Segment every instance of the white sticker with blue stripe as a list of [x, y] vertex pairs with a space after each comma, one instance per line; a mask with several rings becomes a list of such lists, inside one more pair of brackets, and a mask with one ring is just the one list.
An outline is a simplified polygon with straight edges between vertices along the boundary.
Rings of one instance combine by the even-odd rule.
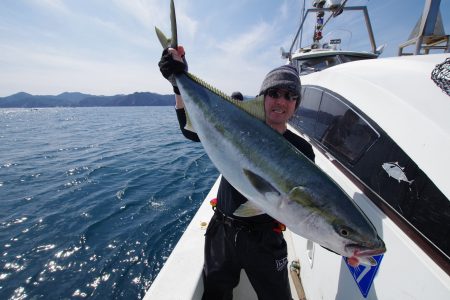
[[369, 292], [381, 262], [383, 255], [373, 256], [377, 263], [375, 266], [360, 265], [356, 267], [353, 267], [349, 265], [345, 257], [344, 260], [349, 269], [351, 274], [354, 279], [364, 298], [366, 298]]

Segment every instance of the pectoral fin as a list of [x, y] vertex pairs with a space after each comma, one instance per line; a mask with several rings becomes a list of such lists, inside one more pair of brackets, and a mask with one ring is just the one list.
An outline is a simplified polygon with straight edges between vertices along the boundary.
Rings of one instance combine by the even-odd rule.
[[[260, 176], [247, 169], [243, 169], [243, 173], [249, 180], [253, 187], [266, 197], [268, 199], [272, 198], [276, 198], [280, 196], [280, 194], [270, 183]], [[265, 212], [251, 202], [247, 201], [239, 207], [233, 214], [240, 217], [249, 217], [264, 214]]]
[[293, 189], [289, 192], [288, 197], [291, 201], [294, 201], [304, 206], [310, 207], [314, 206], [313, 204], [314, 202], [312, 196], [308, 191], [306, 188], [299, 186], [296, 187], [292, 188]]
[[251, 202], [249, 201], [246, 202], [239, 206], [233, 214], [234, 215], [240, 217], [250, 217], [260, 215], [265, 213], [258, 207]]
[[195, 132], [196, 134], [196, 130], [193, 127], [190, 119], [188, 111], [185, 108], [186, 118], [186, 124], [184, 128], [187, 130], [192, 131], [190, 132]]
[[248, 178], [253, 187], [257, 190], [262, 194], [275, 194], [276, 196], [280, 196], [280, 194], [278, 190], [270, 183], [266, 180], [260, 176], [247, 169], [243, 169], [243, 171], [244, 175]]

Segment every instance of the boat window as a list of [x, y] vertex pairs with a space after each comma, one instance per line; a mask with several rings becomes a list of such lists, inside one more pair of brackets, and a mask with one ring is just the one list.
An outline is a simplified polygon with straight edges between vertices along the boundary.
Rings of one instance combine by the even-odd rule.
[[315, 138], [319, 141], [334, 154], [345, 158], [351, 163], [355, 163], [368, 148], [374, 143], [379, 135], [369, 126], [367, 122], [363, 119], [354, 111], [345, 104], [332, 95], [324, 92], [323, 94], [318, 116], [318, 120], [315, 129]]
[[380, 128], [374, 123], [369, 123], [369, 118], [349, 105], [346, 100], [314, 86], [303, 86], [302, 91], [302, 101], [290, 125], [307, 135], [334, 156], [338, 162], [351, 172], [349, 178], [354, 176], [378, 196], [371, 198], [374, 203], [378, 203], [380, 196], [390, 207], [382, 210], [388, 215], [400, 215], [406, 220], [401, 227], [406, 233], [418, 232], [450, 258], [450, 201], [406, 153]]
[[323, 56], [325, 57], [320, 57], [310, 58], [302, 60], [300, 59], [296, 60], [298, 69], [299, 69], [300, 75], [305, 75], [314, 72], [320, 71], [338, 64], [340, 64], [340, 62], [337, 57], [338, 56]]
[[310, 136], [313, 136], [317, 115], [317, 112], [321, 101], [322, 91], [318, 89], [314, 88], [302, 88], [302, 96], [301, 100], [300, 105], [293, 118], [290, 122], [291, 125], [302, 132]]
[[378, 133], [362, 118], [353, 110], [334, 96], [315, 87], [303, 88], [302, 95], [302, 99], [299, 108], [290, 123], [294, 127], [319, 142], [325, 147], [334, 155], [344, 158], [351, 164], [355, 163], [361, 156], [375, 141], [378, 137]]
[[343, 64], [344, 63], [355, 61], [370, 59], [373, 59], [370, 57], [366, 57], [351, 55], [340, 55], [340, 58]]

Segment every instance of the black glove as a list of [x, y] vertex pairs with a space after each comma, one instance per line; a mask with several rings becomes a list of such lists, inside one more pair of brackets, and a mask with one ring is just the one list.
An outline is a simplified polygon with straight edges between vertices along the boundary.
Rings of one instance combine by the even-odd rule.
[[168, 48], [163, 50], [161, 59], [158, 64], [159, 67], [162, 74], [172, 85], [175, 93], [179, 95], [180, 93], [178, 88], [176, 82], [174, 75], [182, 73], [187, 70], [187, 64], [183, 54], [183, 59], [184, 63], [177, 60], [173, 59], [172, 54], [168, 52]]

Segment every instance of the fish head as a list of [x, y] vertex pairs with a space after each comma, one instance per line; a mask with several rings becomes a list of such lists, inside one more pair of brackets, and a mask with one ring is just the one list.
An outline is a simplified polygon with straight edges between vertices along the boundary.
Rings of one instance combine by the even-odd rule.
[[317, 210], [316, 212], [296, 223], [290, 222], [286, 224], [293, 232], [315, 242], [337, 254], [352, 259], [359, 264], [373, 265], [374, 260], [372, 256], [381, 254], [387, 251], [384, 241], [380, 237], [370, 221], [363, 222], [356, 222], [347, 216], [347, 219], [343, 218], [336, 218], [332, 220], [332, 217], [321, 211]]
[[290, 199], [305, 208], [308, 208], [308, 216], [303, 218], [303, 220], [296, 225], [298, 229], [297, 233], [314, 241], [340, 255], [359, 261], [368, 260], [363, 258], [365, 258], [384, 253], [386, 249], [385, 243], [379, 236], [375, 227], [361, 209], [341, 190], [337, 188], [327, 192], [326, 196], [315, 190], [314, 191], [307, 187], [295, 187], [289, 194]]
[[347, 224], [350, 222], [342, 222], [341, 220], [337, 220], [332, 224], [334, 237], [330, 240], [334, 242], [326, 247], [339, 254], [353, 260], [357, 264], [361, 264], [372, 265], [377, 263], [372, 258], [372, 256], [383, 254], [387, 250], [384, 241], [379, 236], [373, 226], [358, 226], [355, 224]]

